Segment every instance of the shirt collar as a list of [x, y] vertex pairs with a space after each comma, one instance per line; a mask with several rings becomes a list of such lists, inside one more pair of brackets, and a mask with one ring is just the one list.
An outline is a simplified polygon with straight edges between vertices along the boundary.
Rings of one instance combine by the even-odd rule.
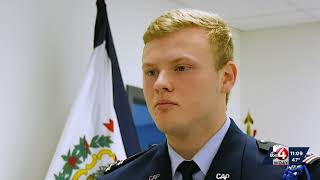
[[[198, 151], [192, 159], [199, 167], [201, 171], [204, 175], [206, 175], [208, 171], [212, 161], [214, 158], [221, 144], [223, 139], [229, 128], [231, 122], [229, 117], [227, 117], [225, 122], [224, 124], [215, 135], [211, 137], [207, 143]], [[171, 162], [172, 177], [176, 172], [177, 167], [185, 160], [185, 159], [181, 157], [178, 153], [175, 152], [171, 146], [167, 143], [168, 147], [168, 151]]]

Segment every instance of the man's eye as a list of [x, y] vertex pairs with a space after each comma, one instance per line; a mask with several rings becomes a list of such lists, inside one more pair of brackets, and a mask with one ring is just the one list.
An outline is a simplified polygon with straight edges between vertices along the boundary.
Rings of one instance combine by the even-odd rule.
[[149, 70], [144, 73], [148, 76], [153, 76], [157, 73], [153, 70]]
[[179, 66], [175, 68], [175, 71], [186, 71], [190, 69], [189, 67], [185, 66]]

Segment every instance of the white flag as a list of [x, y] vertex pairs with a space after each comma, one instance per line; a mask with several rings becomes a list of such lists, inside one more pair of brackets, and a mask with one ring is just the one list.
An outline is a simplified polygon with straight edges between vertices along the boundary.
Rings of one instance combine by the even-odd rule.
[[113, 162], [117, 159], [125, 159], [127, 155], [133, 154], [139, 150], [131, 114], [129, 107], [120, 72], [113, 44], [104, 0], [97, 0], [97, 4], [98, 10], [95, 29], [95, 36], [94, 49], [85, 78], [77, 98], [73, 106], [48, 171], [46, 178], [47, 180], [56, 179], [54, 180], [85, 179], [90, 177], [94, 180], [97, 176], [102, 175], [104, 167], [108, 164]]

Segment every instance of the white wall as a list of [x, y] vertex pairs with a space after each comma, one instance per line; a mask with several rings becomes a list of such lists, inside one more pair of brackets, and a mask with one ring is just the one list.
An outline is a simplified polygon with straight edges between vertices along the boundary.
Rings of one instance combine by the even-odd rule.
[[71, 1], [45, 1], [35, 0], [13, 1], [0, 1], [0, 40], [0, 80], [1, 84], [0, 93], [1, 102], [0, 107], [0, 137], [2, 138], [0, 172], [0, 179], [27, 179], [32, 180], [43, 179], [65, 122], [71, 104], [74, 98], [91, 53], [93, 28], [95, 13], [95, 4], [90, 1], [79, 1], [75, 3]]
[[257, 137], [261, 139], [271, 140], [291, 146], [311, 146], [313, 151], [320, 154], [320, 136], [319, 132], [320, 122], [319, 118], [320, 98], [320, 73], [319, 69], [320, 65], [320, 38], [319, 34], [320, 30], [320, 23], [315, 23], [262, 30], [243, 32], [240, 34], [241, 38], [241, 114], [243, 120], [249, 109], [255, 122], [254, 126], [257, 130]]
[[232, 90], [230, 94], [228, 105], [227, 113], [241, 128], [241, 120], [240, 116], [241, 112], [240, 105], [240, 71], [241, 53], [240, 49], [241, 49], [240, 35], [240, 31], [236, 30], [237, 29], [232, 29], [231, 31], [234, 42], [234, 60], [238, 67], [238, 76], [236, 80], [236, 83]]

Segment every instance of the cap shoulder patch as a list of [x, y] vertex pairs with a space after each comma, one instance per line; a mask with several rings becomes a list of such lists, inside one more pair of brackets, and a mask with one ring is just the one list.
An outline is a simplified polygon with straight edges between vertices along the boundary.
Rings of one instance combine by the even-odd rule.
[[104, 170], [104, 174], [107, 174], [121, 167], [126, 164], [127, 164], [132, 161], [144, 154], [152, 149], [158, 145], [152, 145], [151, 147], [146, 150], [133, 155], [124, 160], [118, 160], [112, 163], [107, 166], [106, 167], [105, 172]]

